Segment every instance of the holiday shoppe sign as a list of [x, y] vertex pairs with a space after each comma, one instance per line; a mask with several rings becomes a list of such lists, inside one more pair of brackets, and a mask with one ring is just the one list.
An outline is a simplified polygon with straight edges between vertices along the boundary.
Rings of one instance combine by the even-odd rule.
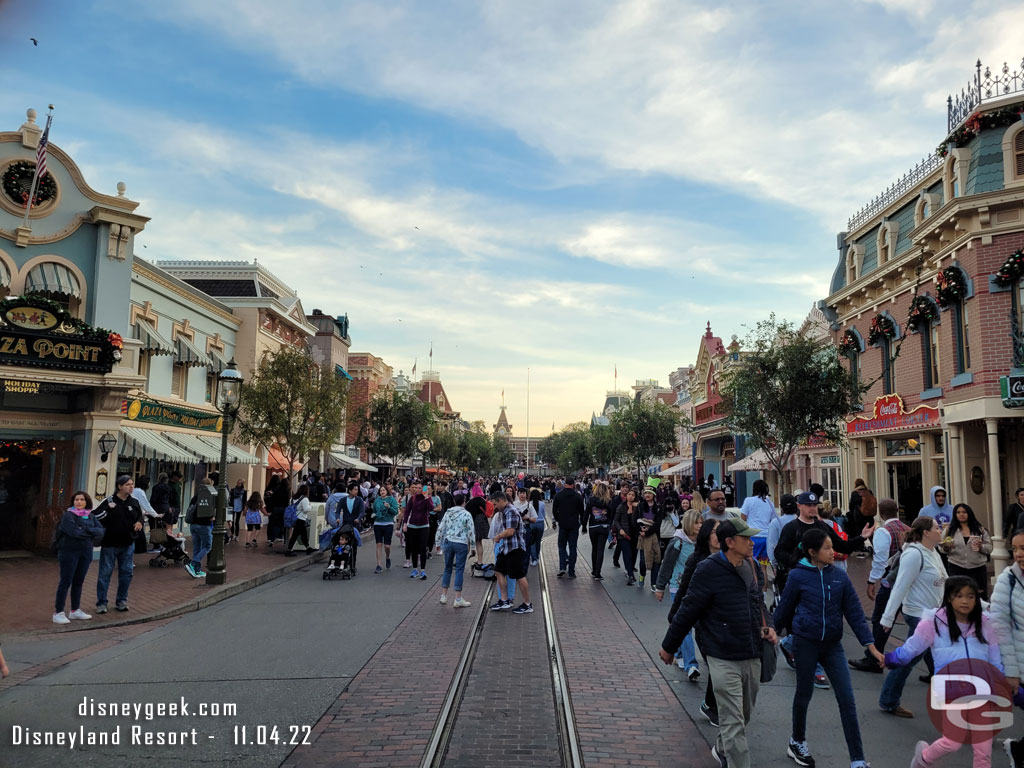
[[894, 393], [876, 398], [872, 417], [859, 417], [847, 422], [847, 434], [852, 435], [879, 432], [896, 431], [913, 428], [939, 426], [940, 418], [938, 409], [923, 405], [919, 406], [911, 411], [906, 411], [901, 397]]

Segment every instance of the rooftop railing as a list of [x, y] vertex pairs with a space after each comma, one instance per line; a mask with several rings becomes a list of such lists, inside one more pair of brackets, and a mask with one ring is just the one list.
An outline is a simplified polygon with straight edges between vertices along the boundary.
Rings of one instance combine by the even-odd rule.
[[987, 65], [982, 73], [982, 64], [979, 58], [976, 64], [976, 73], [971, 82], [957, 95], [950, 95], [947, 100], [947, 129], [950, 133], [960, 126], [973, 112], [975, 108], [987, 101], [998, 99], [1016, 93], [1024, 93], [1024, 59], [1021, 60], [1019, 69], [1012, 71], [1005, 61], [1000, 71], [993, 73]]
[[848, 220], [847, 231], [852, 232], [902, 197], [925, 179], [941, 166], [942, 158], [933, 153], [925, 158], [903, 176], [865, 206]]

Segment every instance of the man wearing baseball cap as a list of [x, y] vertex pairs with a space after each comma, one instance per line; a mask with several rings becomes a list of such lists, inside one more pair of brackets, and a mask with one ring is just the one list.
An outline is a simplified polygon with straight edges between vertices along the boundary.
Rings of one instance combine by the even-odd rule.
[[664, 664], [671, 664], [682, 641], [695, 625], [699, 625], [702, 651], [707, 661], [719, 708], [719, 733], [711, 754], [723, 768], [750, 768], [751, 760], [745, 729], [755, 705], [760, 682], [763, 641], [778, 642], [772, 623], [772, 616], [765, 611], [763, 596], [765, 577], [759, 565], [752, 559], [753, 545], [750, 537], [760, 533], [739, 517], [719, 523], [716, 533], [722, 549], [697, 565], [686, 593], [663, 641], [659, 655]]

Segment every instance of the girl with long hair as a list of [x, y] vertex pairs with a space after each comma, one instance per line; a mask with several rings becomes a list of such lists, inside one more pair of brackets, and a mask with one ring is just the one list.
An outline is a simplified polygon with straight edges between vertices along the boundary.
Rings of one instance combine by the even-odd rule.
[[592, 575], [595, 580], [604, 580], [601, 571], [605, 555], [605, 545], [611, 529], [613, 497], [607, 484], [599, 481], [595, 487], [594, 493], [589, 497], [586, 506], [581, 528], [583, 533], [587, 533], [589, 527], [589, 535], [592, 548]]
[[266, 508], [261, 495], [258, 491], [254, 491], [246, 500], [245, 508], [246, 536], [245, 547], [258, 547], [257, 541], [262, 525], [262, 519], [266, 512]]
[[[56, 624], [66, 624], [73, 620], [87, 620], [93, 617], [81, 610], [80, 604], [84, 580], [93, 559], [94, 544], [103, 538], [105, 529], [92, 513], [92, 499], [85, 490], [73, 492], [69, 505], [58, 524], [57, 549], [60, 576], [55, 598], [55, 610], [52, 621]], [[65, 615], [65, 602], [70, 588], [71, 615]]]
[[979, 587], [979, 596], [983, 599], [987, 599], [987, 565], [993, 546], [990, 534], [979, 522], [970, 506], [961, 502], [953, 507], [952, 520], [946, 529], [941, 549], [947, 554], [947, 568], [950, 575], [962, 575], [971, 577]]

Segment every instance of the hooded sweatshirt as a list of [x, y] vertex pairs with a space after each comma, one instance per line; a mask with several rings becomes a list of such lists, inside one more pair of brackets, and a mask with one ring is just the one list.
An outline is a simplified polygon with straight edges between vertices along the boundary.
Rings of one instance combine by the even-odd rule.
[[948, 492], [945, 505], [938, 505], [935, 498], [938, 491], [946, 492], [942, 486], [936, 485], [931, 488], [930, 495], [931, 503], [922, 508], [917, 515], [920, 517], [932, 517], [938, 522], [943, 525], [950, 523], [952, 519], [952, 515], [953, 505], [949, 504]]
[[921, 617], [928, 610], [937, 608], [941, 604], [944, 582], [948, 576], [938, 553], [915, 542], [906, 545], [901, 556], [898, 572], [881, 623], [888, 627], [893, 626], [896, 612], [902, 608], [904, 614], [908, 616]]
[[657, 591], [664, 591], [665, 587], [669, 587], [670, 593], [674, 594], [678, 590], [681, 578], [685, 570], [686, 564], [695, 547], [695, 543], [688, 537], [682, 529], [677, 529], [665, 549], [662, 563], [655, 586]]

